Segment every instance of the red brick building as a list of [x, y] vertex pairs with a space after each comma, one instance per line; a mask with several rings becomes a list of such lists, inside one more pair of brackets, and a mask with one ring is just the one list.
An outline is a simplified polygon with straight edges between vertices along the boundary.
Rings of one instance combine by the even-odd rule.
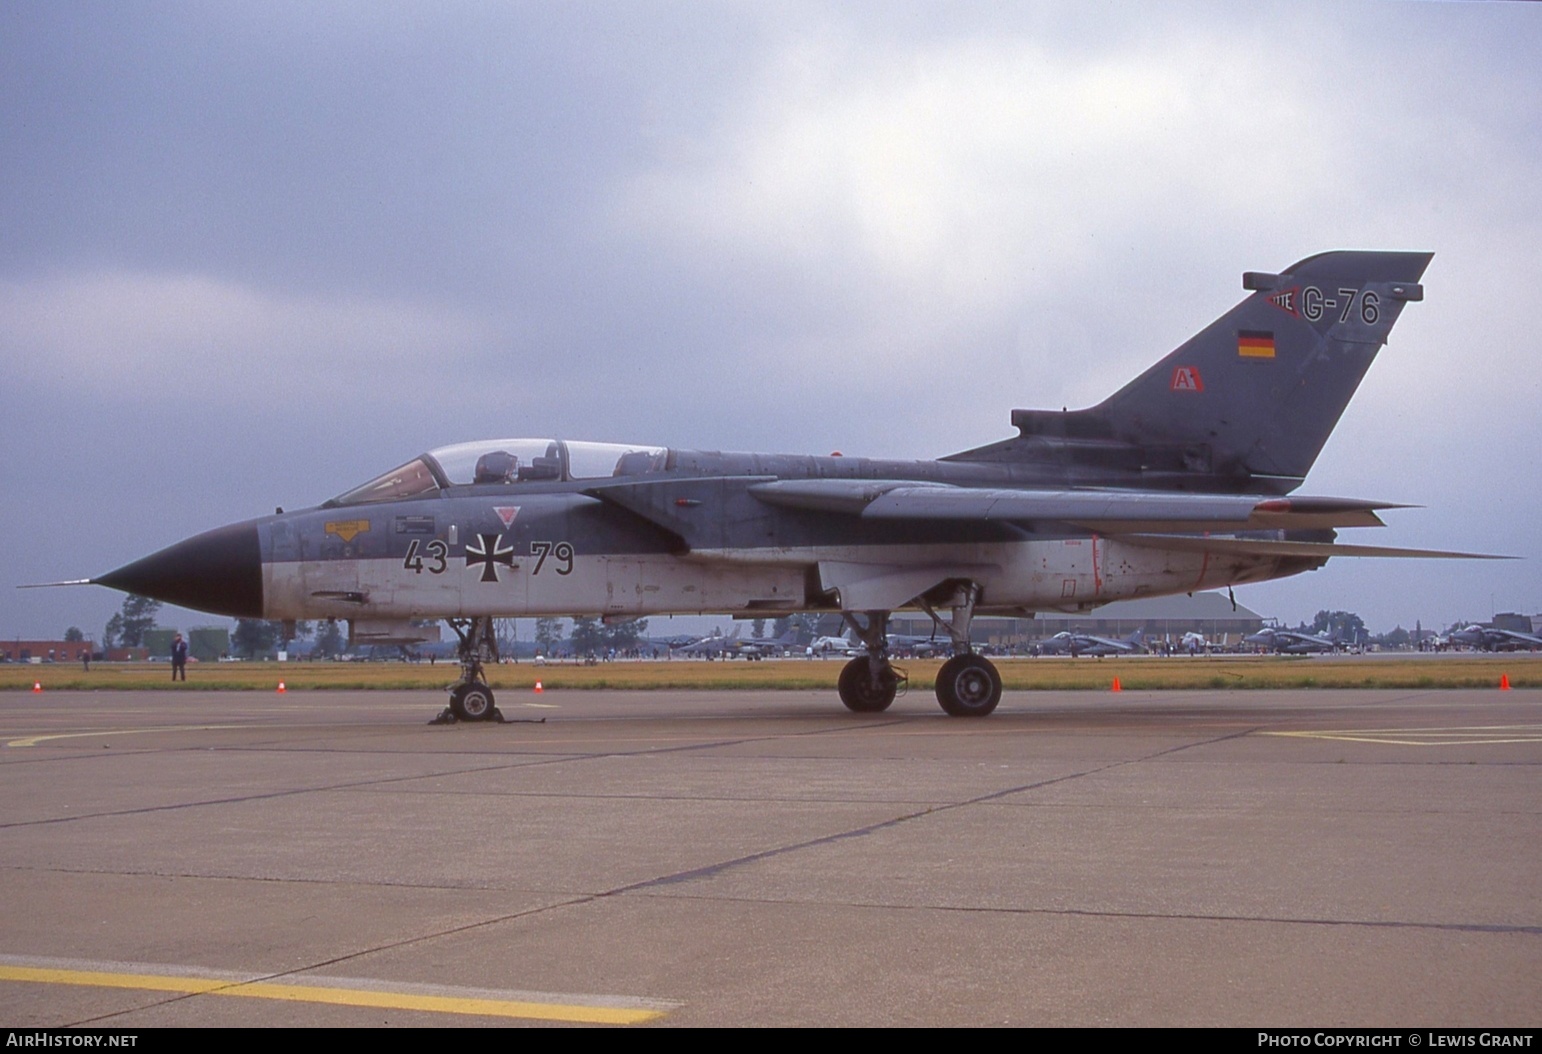
[[9, 640], [0, 642], [0, 661], [19, 662], [29, 662], [34, 659], [57, 662], [81, 662], [84, 655], [89, 654], [94, 647], [90, 641], [69, 642], [50, 640]]

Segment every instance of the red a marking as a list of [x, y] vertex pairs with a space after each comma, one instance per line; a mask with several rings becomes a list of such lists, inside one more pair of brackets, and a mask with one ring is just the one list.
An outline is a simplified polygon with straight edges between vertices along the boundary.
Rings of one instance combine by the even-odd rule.
[[1184, 391], [1203, 392], [1204, 386], [1197, 367], [1189, 366], [1180, 366], [1174, 368], [1170, 386], [1172, 391]]

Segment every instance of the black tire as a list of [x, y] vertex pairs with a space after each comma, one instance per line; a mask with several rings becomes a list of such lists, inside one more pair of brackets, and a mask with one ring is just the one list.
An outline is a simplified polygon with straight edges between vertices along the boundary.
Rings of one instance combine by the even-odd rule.
[[1002, 692], [1002, 685], [999, 673], [993, 664], [981, 656], [967, 654], [953, 657], [943, 664], [937, 676], [936, 693], [940, 704], [947, 714], [959, 717], [983, 717], [993, 712], [999, 703]]
[[838, 679], [838, 691], [842, 702], [849, 710], [859, 713], [877, 713], [886, 710], [892, 703], [897, 695], [898, 681], [890, 669], [885, 665], [879, 685], [875, 686], [871, 678], [869, 660], [865, 655], [851, 660], [843, 668]]
[[464, 721], [481, 721], [490, 720], [494, 712], [494, 697], [490, 688], [482, 684], [472, 684], [457, 687], [451, 694], [450, 709], [457, 719]]

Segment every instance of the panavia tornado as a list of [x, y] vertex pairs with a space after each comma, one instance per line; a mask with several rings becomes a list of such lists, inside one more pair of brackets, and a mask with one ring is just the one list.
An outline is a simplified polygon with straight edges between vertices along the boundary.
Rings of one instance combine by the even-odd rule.
[[1264, 581], [1319, 568], [1332, 556], [1457, 556], [1461, 554], [1340, 544], [1337, 529], [1383, 525], [1377, 511], [1401, 506], [1367, 500], [1293, 496], [1407, 302], [1420, 301], [1427, 253], [1338, 251], [1308, 257], [1279, 273], [1244, 273], [1246, 299], [1101, 403], [1078, 411], [1013, 410], [1014, 437], [931, 461], [722, 452], [530, 438], [462, 443], [430, 451], [320, 505], [211, 530], [89, 581], [220, 615], [275, 620], [346, 619], [354, 642], [409, 642], [422, 638], [413, 620], [445, 619], [459, 636], [460, 678], [450, 690], [449, 711], [463, 721], [497, 716], [481, 664], [496, 657], [492, 619], [525, 616], [600, 616], [610, 620], [676, 612], [763, 617], [802, 612], [839, 612], [866, 647], [839, 673], [838, 696], [852, 712], [885, 711], [902, 682], [884, 643], [890, 614], [903, 608], [930, 614], [956, 651], [936, 677], [936, 696], [948, 715], [990, 715], [1002, 695], [1000, 673], [969, 644], [973, 617], [1088, 610], [1111, 601]]

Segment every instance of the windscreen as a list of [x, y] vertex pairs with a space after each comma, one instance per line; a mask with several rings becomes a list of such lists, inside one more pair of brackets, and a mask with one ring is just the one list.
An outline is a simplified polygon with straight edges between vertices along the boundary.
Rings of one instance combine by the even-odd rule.
[[437, 490], [440, 485], [424, 458], [419, 457], [333, 499], [328, 505], [355, 505], [398, 500]]

